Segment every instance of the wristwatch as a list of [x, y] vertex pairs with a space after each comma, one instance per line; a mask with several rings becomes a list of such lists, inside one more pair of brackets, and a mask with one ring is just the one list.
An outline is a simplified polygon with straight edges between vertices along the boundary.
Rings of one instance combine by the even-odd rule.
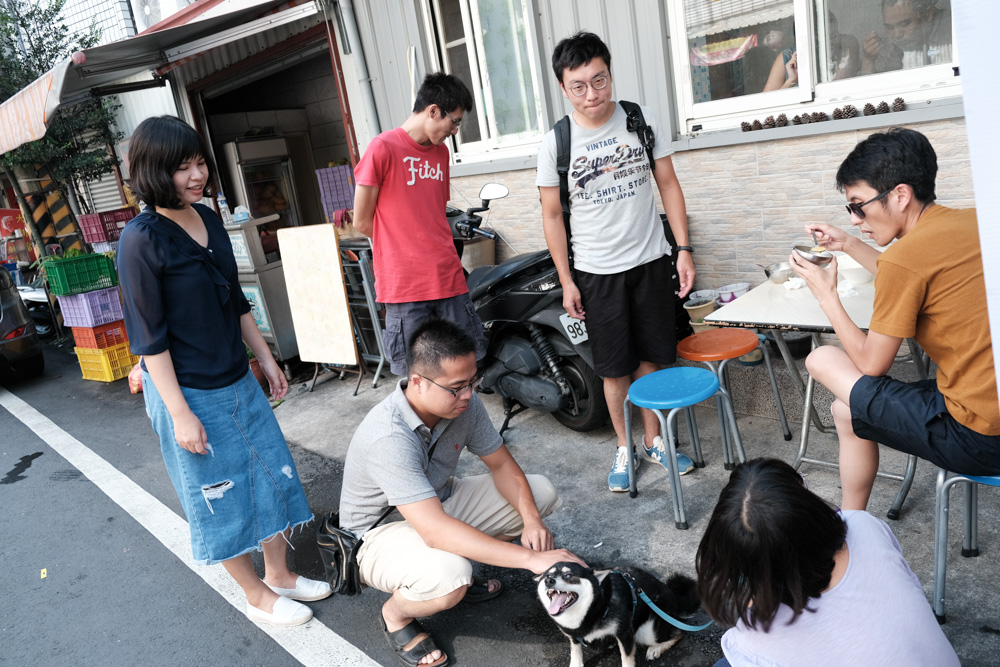
[[693, 254], [693, 247], [688, 245], [684, 245], [680, 246], [675, 246], [676, 251], [688, 251], [688, 252]]

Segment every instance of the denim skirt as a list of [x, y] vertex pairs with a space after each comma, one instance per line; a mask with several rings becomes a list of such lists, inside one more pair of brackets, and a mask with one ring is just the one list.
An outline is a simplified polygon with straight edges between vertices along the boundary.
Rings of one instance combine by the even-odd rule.
[[143, 392], [147, 413], [160, 440], [164, 462], [188, 520], [194, 560], [200, 564], [216, 564], [261, 548], [260, 543], [276, 537], [282, 531], [307, 523], [313, 518], [292, 458], [271, 407], [253, 375], [249, 371], [242, 379], [227, 387], [205, 390], [180, 387], [188, 406], [201, 422], [207, 435], [208, 451], [205, 455], [188, 452], [175, 442], [172, 418], [147, 372], [143, 372]]

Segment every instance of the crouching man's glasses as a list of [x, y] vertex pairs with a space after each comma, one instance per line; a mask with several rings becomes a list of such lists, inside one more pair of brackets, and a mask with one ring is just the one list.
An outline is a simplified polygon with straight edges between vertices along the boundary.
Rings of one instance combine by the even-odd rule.
[[865, 219], [865, 213], [862, 208], [867, 205], [882, 199], [892, 192], [896, 188], [894, 187], [865, 202], [861, 203], [851, 203], [846, 205], [846, 208], [849, 213], [855, 215], [860, 219]]
[[448, 392], [456, 399], [461, 397], [466, 391], [475, 392], [482, 382], [482, 378], [477, 377], [470, 383], [456, 388], [452, 388], [441, 385], [428, 378], [421, 375], [419, 376], [436, 386]]

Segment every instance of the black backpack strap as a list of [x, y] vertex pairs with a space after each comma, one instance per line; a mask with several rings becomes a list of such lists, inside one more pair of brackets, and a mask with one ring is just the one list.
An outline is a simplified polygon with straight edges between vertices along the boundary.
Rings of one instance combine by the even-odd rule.
[[554, 127], [557, 154], [556, 159], [556, 167], [559, 178], [560, 199], [566, 233], [567, 249], [572, 265], [572, 247], [570, 241], [571, 236], [568, 173], [570, 160], [571, 140], [571, 130], [570, 119], [568, 115], [558, 121]]
[[655, 136], [652, 129], [646, 123], [643, 114], [639, 105], [635, 103], [623, 100], [619, 102], [627, 115], [627, 131], [636, 133], [639, 140], [640, 144], [645, 150], [647, 154], [651, 170], [655, 170], [655, 164], [653, 154], [653, 148], [655, 144]]

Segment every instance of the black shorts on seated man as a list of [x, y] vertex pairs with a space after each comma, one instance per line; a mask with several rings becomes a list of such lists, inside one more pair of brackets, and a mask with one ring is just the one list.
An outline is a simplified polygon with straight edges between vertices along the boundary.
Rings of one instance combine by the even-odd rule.
[[[842, 250], [875, 274], [874, 311], [867, 335], [850, 320], [838, 296], [836, 258], [827, 270], [792, 255], [789, 262], [809, 286], [831, 323], [844, 349], [826, 346], [814, 350], [805, 361], [810, 374], [836, 396], [832, 409], [839, 440], [843, 510], [866, 510], [879, 463], [878, 443], [915, 455], [956, 473], [987, 475], [1000, 474], [1000, 414], [986, 302], [986, 294], [975, 209], [951, 209], [935, 204], [936, 153], [925, 136], [913, 130], [897, 128], [875, 134], [858, 144], [841, 165], [836, 176], [837, 187], [846, 194], [851, 223], [881, 247], [899, 239], [883, 253], [834, 225], [807, 224], [828, 250]], [[915, 338], [938, 367], [935, 379], [910, 383], [898, 382], [887, 375], [904, 338]]]
[[[541, 573], [558, 561], [583, 562], [565, 549], [553, 549], [553, 539], [542, 519], [562, 504], [549, 479], [539, 475], [526, 476], [504, 445], [475, 390], [478, 385], [474, 340], [457, 325], [439, 318], [424, 321], [410, 338], [407, 353], [407, 376], [389, 396], [371, 410], [354, 433], [346, 459], [340, 507], [342, 525], [365, 539], [358, 555], [362, 583], [392, 595], [381, 609], [383, 627], [389, 644], [404, 664], [440, 666], [450, 661], [415, 619], [447, 610], [464, 600], [485, 600], [500, 593], [500, 581], [473, 578], [471, 561]], [[462, 449], [468, 449], [486, 464], [489, 474], [465, 478], [453, 477]], [[385, 509], [395, 505], [404, 519], [368, 530]]]

